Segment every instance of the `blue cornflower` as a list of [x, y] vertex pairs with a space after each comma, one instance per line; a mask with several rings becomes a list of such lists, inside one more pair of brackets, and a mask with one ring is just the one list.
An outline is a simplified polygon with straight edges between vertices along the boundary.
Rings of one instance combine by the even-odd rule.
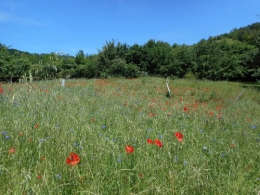
[[10, 139], [10, 136], [6, 135], [5, 138], [6, 139]]
[[7, 133], [8, 132], [4, 131], [3, 130], [2, 135], [6, 135]]
[[56, 179], [61, 179], [61, 175], [59, 174], [55, 174]]
[[106, 128], [106, 125], [102, 125], [101, 128], [104, 129]]
[[204, 130], [200, 129], [200, 132], [204, 132]]
[[75, 131], [72, 129], [69, 131], [72, 133]]
[[18, 107], [19, 106], [19, 102], [15, 100], [13, 102], [13, 106]]
[[249, 127], [252, 128], [254, 129], [258, 127], [256, 125], [252, 125], [252, 126]]
[[117, 162], [121, 163], [122, 162], [122, 158], [118, 158], [117, 161]]

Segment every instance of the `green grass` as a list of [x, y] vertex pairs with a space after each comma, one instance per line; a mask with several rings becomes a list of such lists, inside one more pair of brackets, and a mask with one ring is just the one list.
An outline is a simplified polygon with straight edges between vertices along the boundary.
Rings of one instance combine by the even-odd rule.
[[[260, 100], [259, 91], [252, 88], [245, 88], [240, 83], [179, 80], [170, 80], [169, 85], [171, 90], [172, 98], [167, 98], [166, 79], [146, 77], [129, 80], [124, 79], [90, 80], [66, 80], [66, 87], [61, 87], [60, 80], [20, 84], [12, 84], [3, 85], [4, 93], [0, 97], [0, 188], [1, 194], [54, 194], [123, 194], [176, 194], [198, 195], [209, 194], [229, 194], [240, 195], [257, 194], [260, 190]], [[71, 152], [77, 153], [80, 158], [80, 164], [72, 167], [66, 164], [66, 159]], [[146, 142], [148, 138], [153, 140], [158, 139], [164, 144], [161, 148]], [[183, 142], [178, 142], [173, 132], [180, 132], [184, 135]], [[126, 153], [125, 148], [128, 144], [134, 147], [134, 153]], [[11, 147], [15, 148], [15, 153], [8, 152]]]

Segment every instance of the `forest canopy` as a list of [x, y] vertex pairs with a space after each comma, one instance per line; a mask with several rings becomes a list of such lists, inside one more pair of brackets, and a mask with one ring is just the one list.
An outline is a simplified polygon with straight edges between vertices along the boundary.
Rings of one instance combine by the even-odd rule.
[[34, 79], [73, 78], [97, 78], [120, 77], [131, 78], [148, 75], [175, 78], [200, 79], [215, 80], [246, 81], [256, 81], [260, 80], [260, 23], [255, 23], [238, 29], [234, 29], [227, 33], [206, 39], [202, 39], [198, 43], [191, 45], [170, 44], [163, 41], [148, 40], [144, 45], [135, 44], [130, 46], [126, 43], [117, 42], [113, 40], [107, 41], [99, 51], [98, 49], [98, 54], [85, 54], [83, 50], [79, 50], [75, 56], [61, 53], [38, 54], [25, 52], [10, 48], [0, 43], [0, 80], [7, 81], [12, 78], [21, 79], [26, 79], [30, 76]]

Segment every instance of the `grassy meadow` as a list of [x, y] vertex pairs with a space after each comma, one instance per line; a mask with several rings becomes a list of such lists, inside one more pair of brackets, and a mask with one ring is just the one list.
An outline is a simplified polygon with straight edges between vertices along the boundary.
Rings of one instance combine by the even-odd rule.
[[[171, 92], [171, 97], [167, 95], [166, 79], [149, 77], [133, 79], [114, 79], [66, 80], [65, 87], [61, 86], [60, 80], [47, 81], [19, 84], [4, 84], [0, 87], [4, 90], [0, 96], [0, 194], [16, 195], [70, 195], [82, 194], [97, 195], [126, 195], [130, 194], [147, 195], [161, 194], [166, 195], [220, 195], [224, 194], [245, 195], [258, 194], [260, 190], [260, 93], [257, 89], [240, 83], [185, 80], [170, 80], [169, 85]], [[77, 162], [70, 164], [74, 159], [69, 157], [72, 152], [78, 155]], [[175, 136], [176, 132], [183, 135], [182, 140]]]

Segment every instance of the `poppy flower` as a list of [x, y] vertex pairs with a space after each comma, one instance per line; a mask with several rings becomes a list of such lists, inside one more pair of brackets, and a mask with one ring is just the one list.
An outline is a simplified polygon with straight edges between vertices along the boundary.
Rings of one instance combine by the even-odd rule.
[[35, 124], [34, 127], [37, 128], [39, 127], [39, 124]]
[[179, 142], [183, 142], [183, 140], [182, 137], [183, 139], [183, 134], [179, 132], [175, 132], [175, 136], [178, 140]]
[[147, 143], [149, 144], [153, 144], [153, 140], [151, 139], [147, 139]]
[[15, 153], [16, 151], [14, 147], [10, 148], [8, 152], [9, 152], [9, 154]]
[[154, 144], [158, 146], [158, 147], [162, 147], [163, 146], [162, 142], [158, 139], [157, 138], [154, 142]]
[[4, 89], [0, 87], [0, 95], [4, 93]]
[[232, 143], [230, 146], [231, 148], [235, 148], [235, 144]]
[[68, 156], [66, 160], [66, 164], [68, 164], [72, 166], [73, 166], [77, 165], [80, 161], [80, 157], [78, 156], [79, 155], [73, 152], [71, 152], [69, 156]]
[[155, 114], [151, 112], [147, 114], [149, 115], [147, 116], [154, 117], [155, 115]]
[[183, 110], [184, 112], [188, 112], [189, 110], [189, 108], [188, 107], [184, 107]]
[[37, 177], [38, 179], [42, 179], [42, 175], [39, 174]]
[[126, 152], [129, 153], [133, 153], [134, 152], [134, 148], [133, 147], [128, 145], [128, 146], [125, 147]]

